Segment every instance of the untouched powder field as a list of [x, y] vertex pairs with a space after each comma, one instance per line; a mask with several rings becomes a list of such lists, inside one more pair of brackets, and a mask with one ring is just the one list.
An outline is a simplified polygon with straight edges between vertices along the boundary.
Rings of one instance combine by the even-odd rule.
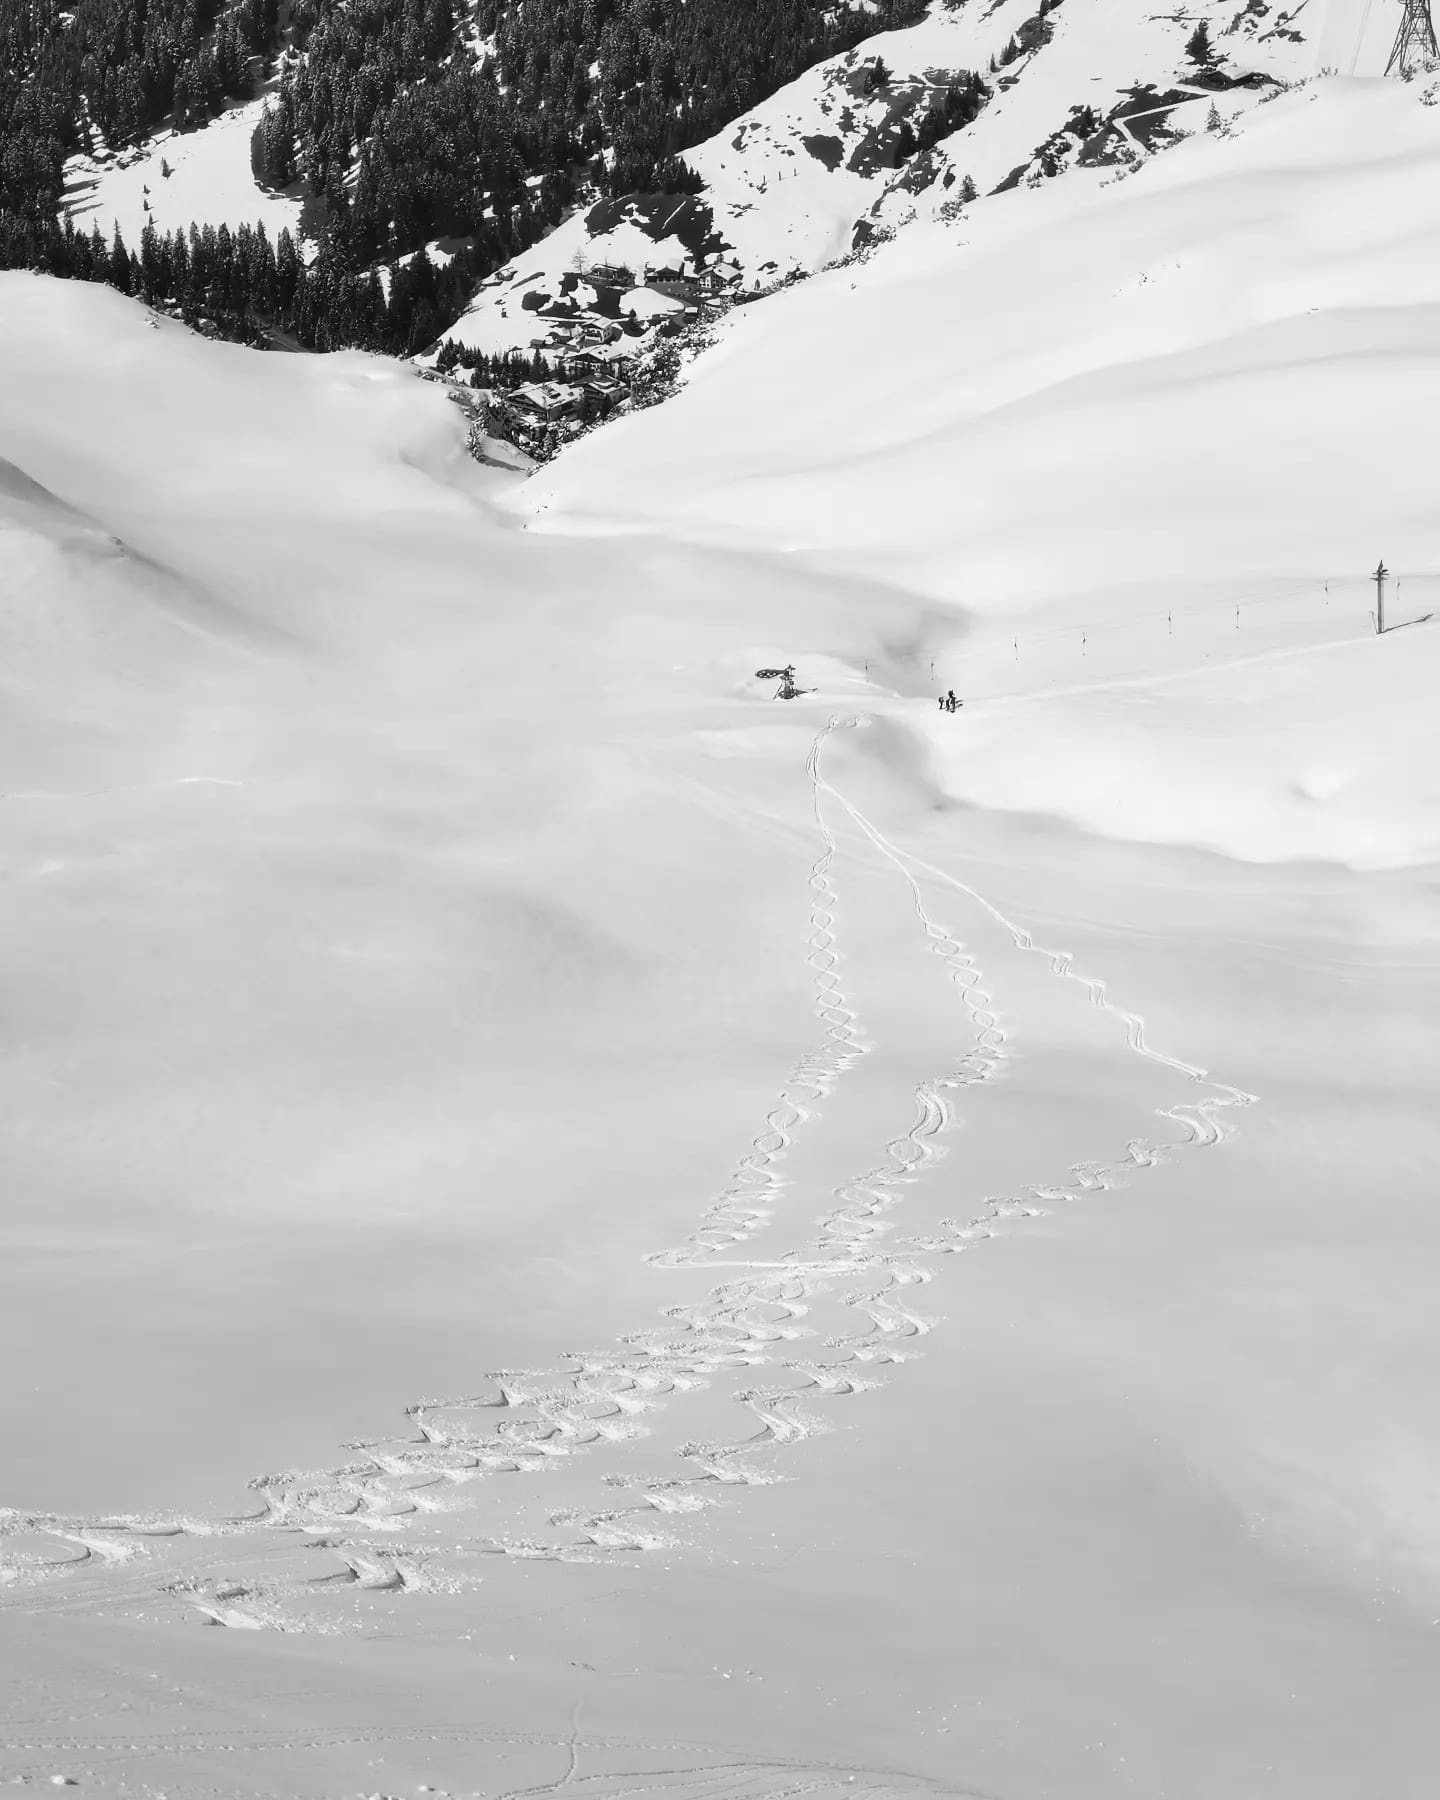
[[[378, 359], [268, 357], [195, 338], [105, 290], [0, 276], [0, 609], [4, 1204], [0, 1226], [0, 1779], [109, 1797], [382, 1795], [1083, 1800], [1429, 1800], [1440, 1750], [1440, 1577], [1435, 1074], [1440, 991], [1437, 531], [1425, 436], [1440, 380], [1440, 291], [1422, 201], [1440, 176], [1440, 112], [1400, 85], [1334, 79], [1302, 89], [1104, 189], [1018, 191], [737, 315], [673, 401], [592, 435], [528, 482], [473, 464], [444, 391]], [[1400, 580], [1389, 634], [1373, 635], [1365, 574], [1383, 555]], [[783, 705], [754, 671], [794, 661], [803, 696]]]

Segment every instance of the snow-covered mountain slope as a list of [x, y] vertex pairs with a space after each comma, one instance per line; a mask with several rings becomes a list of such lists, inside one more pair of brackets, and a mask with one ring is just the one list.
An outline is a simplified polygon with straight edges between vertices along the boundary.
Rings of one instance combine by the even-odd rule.
[[[470, 461], [462, 411], [395, 361], [263, 355], [203, 340], [98, 286], [0, 275], [0, 684], [7, 777], [0, 800], [1, 1157], [0, 1417], [0, 1779], [96, 1794], [448, 1794], [936, 1800], [975, 1793], [1074, 1800], [1431, 1800], [1440, 1748], [1440, 1412], [1434, 1383], [1439, 970], [1435, 624], [1420, 624], [1440, 561], [1424, 434], [1440, 380], [1440, 300], [1429, 224], [1440, 127], [1427, 87], [1336, 80], [1301, 89], [1115, 177], [1083, 168], [903, 231], [871, 259], [734, 314], [674, 401], [595, 434], [525, 483]], [[1364, 573], [1383, 554], [1398, 578], [1389, 634], [1369, 634]], [[803, 695], [784, 705], [754, 671], [795, 660]]]
[[263, 96], [226, 111], [200, 129], [182, 133], [167, 129], [155, 133], [143, 146], [99, 155], [77, 154], [66, 167], [65, 211], [80, 230], [97, 227], [107, 239], [118, 226], [128, 246], [137, 247], [147, 223], [163, 234], [192, 225], [264, 225], [273, 241], [281, 229], [299, 230], [303, 202], [257, 183], [252, 164], [252, 138], [267, 100]]
[[[1044, 180], [1074, 165], [1125, 166], [1206, 121], [1213, 107], [1223, 121], [1246, 111], [1276, 82], [1300, 80], [1324, 65], [1374, 74], [1384, 62], [1395, 23], [1386, 10], [1348, 0], [1315, 0], [1295, 11], [1261, 0], [1243, 7], [1207, 0], [1169, 17], [1147, 9], [1147, 0], [1059, 0], [1047, 10], [1038, 0], [939, 0], [915, 27], [878, 34], [855, 50], [820, 64], [686, 156], [706, 187], [694, 201], [654, 196], [584, 208], [481, 286], [468, 312], [445, 334], [461, 346], [491, 352], [527, 348], [547, 335], [535, 311], [553, 312], [568, 278], [599, 262], [629, 266], [643, 283], [645, 269], [723, 253], [742, 268], [741, 287], [764, 288], [793, 275], [813, 273], [882, 229], [956, 210], [972, 181], [983, 195], [1002, 183]], [[64, 210], [81, 228], [119, 229], [133, 248], [148, 223], [162, 233], [196, 223], [302, 228], [302, 201], [256, 181], [250, 142], [265, 99], [233, 108], [195, 132], [162, 131], [137, 149], [70, 159]], [[642, 318], [667, 311], [675, 302], [637, 288], [616, 297]], [[1185, 51], [1200, 21], [1210, 28], [1216, 63], [1203, 71]], [[952, 130], [969, 82], [985, 82], [988, 98], [973, 121]], [[686, 216], [681, 230], [670, 219], [677, 206]]]
[[[667, 229], [659, 201], [617, 223], [613, 206], [580, 213], [481, 287], [472, 306], [445, 336], [476, 349], [527, 348], [542, 337], [532, 309], [586, 261], [662, 267], [705, 247], [738, 262], [751, 289], [821, 269], [885, 227], [956, 210], [969, 180], [983, 195], [1002, 185], [1057, 176], [1078, 164], [1113, 174], [1182, 135], [1203, 129], [1213, 107], [1223, 122], [1241, 115], [1279, 84], [1307, 78], [1320, 66], [1322, 24], [1327, 45], [1344, 36], [1350, 0], [1289, 11], [1261, 0], [1240, 8], [1228, 0], [1203, 0], [1172, 15], [1158, 14], [1149, 0], [1059, 0], [1047, 9], [1033, 0], [939, 0], [913, 28], [877, 34], [857, 49], [817, 66], [686, 156], [703, 183], [704, 228], [687, 244]], [[939, 137], [946, 103], [977, 76], [990, 95], [976, 117]], [[1202, 67], [1186, 51], [1199, 23], [1209, 26], [1214, 61]]]
[[[913, 591], [935, 609], [932, 632], [891, 678], [918, 692], [929, 656], [963, 694], [995, 704], [969, 711], [944, 779], [968, 799], [1058, 806], [1098, 828], [1202, 840], [1244, 855], [1333, 855], [1378, 863], [1440, 851], [1429, 826], [1416, 841], [1410, 822], [1435, 801], [1435, 754], [1381, 754], [1347, 695], [1386, 687], [1396, 746], [1427, 741], [1439, 637], [1370, 641], [1366, 576], [1382, 556], [1407, 575], [1411, 617], [1437, 601], [1433, 485], [1422, 439], [1440, 399], [1440, 266], [1414, 234], [1422, 198], [1440, 178], [1440, 113], [1433, 88], [1324, 79], [1255, 109], [1225, 138], [1201, 133], [1115, 185], [1099, 170], [992, 198], [956, 224], [913, 225], [865, 265], [836, 271], [733, 315], [668, 407], [616, 423], [573, 449], [523, 491], [538, 523], [605, 521], [720, 544], [768, 545], [846, 580], [859, 573]], [[1181, 687], [1111, 688], [1112, 679], [1174, 667], [1188, 671]], [[1136, 708], [1162, 703], [1146, 760], [1134, 757]], [[1193, 679], [1195, 633], [1231, 674]], [[1198, 762], [1193, 735], [1207, 717], [1230, 722]], [[1049, 708], [1008, 703], [1040, 682], [1058, 692]], [[1253, 697], [1238, 731], [1223, 695]]]

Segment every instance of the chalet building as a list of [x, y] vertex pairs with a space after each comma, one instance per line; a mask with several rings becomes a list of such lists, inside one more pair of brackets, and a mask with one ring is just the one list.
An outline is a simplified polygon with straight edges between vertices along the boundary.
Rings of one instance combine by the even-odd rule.
[[740, 282], [743, 272], [737, 264], [718, 258], [698, 272], [697, 285], [698, 291], [708, 296], [717, 296], [731, 293]]
[[520, 385], [508, 394], [508, 405], [522, 423], [543, 426], [581, 416], [584, 409], [584, 394], [581, 387], [562, 382], [545, 381]]
[[696, 280], [688, 275], [681, 276], [668, 273], [651, 272], [647, 277], [645, 286], [650, 290], [683, 302], [693, 301], [701, 290]]
[[698, 262], [688, 257], [673, 263], [649, 265], [646, 272], [646, 287], [682, 302], [694, 302], [703, 290]]
[[589, 345], [568, 351], [559, 364], [559, 370], [567, 381], [581, 381], [596, 373], [603, 364], [597, 353], [599, 346]]
[[584, 272], [584, 278], [593, 284], [597, 283], [625, 289], [633, 288], [636, 284], [634, 272], [626, 266], [603, 263], [593, 265]]
[[584, 346], [574, 350], [564, 358], [563, 372], [569, 380], [609, 377], [614, 378], [627, 374], [634, 352], [627, 344], [619, 343]]

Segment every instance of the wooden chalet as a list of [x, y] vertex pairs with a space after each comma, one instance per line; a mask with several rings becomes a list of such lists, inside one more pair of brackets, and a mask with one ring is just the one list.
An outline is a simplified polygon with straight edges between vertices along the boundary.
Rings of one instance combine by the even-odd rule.
[[696, 284], [698, 291], [709, 297], [731, 293], [742, 278], [743, 272], [739, 266], [726, 260], [718, 258], [699, 271]]
[[608, 377], [617, 378], [628, 373], [628, 365], [633, 360], [634, 350], [622, 342], [584, 345], [569, 352], [563, 360], [562, 371], [569, 380], [590, 380]]
[[520, 421], [542, 427], [582, 415], [584, 406], [584, 393], [580, 387], [566, 382], [542, 381], [520, 385], [509, 393], [506, 403]]

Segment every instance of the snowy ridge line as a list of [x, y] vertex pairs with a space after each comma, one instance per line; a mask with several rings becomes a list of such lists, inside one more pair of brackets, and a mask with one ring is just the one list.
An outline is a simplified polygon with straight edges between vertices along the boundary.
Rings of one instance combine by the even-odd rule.
[[1258, 1096], [1215, 1079], [1206, 1070], [1151, 1047], [1146, 1040], [1144, 1018], [1110, 1001], [1105, 980], [1075, 970], [1073, 952], [1049, 948], [1036, 942], [1029, 930], [1013, 921], [979, 891], [943, 869], [897, 847], [827, 781], [822, 784], [880, 851], [900, 866], [916, 868], [961, 891], [983, 908], [1010, 936], [1018, 949], [1047, 959], [1051, 974], [1084, 987], [1091, 1005], [1111, 1015], [1124, 1026], [1128, 1048], [1137, 1056], [1180, 1073], [1191, 1081], [1218, 1089], [1217, 1097], [1196, 1103], [1158, 1110], [1158, 1115], [1177, 1121], [1198, 1144], [1214, 1143], [1229, 1135], [1234, 1128], [1214, 1116], [1227, 1107], [1246, 1108], [1258, 1102]]
[[809, 873], [810, 908], [806, 963], [812, 972], [816, 996], [816, 1013], [825, 1029], [825, 1042], [803, 1054], [786, 1076], [776, 1103], [731, 1176], [730, 1183], [708, 1208], [684, 1247], [649, 1254], [644, 1260], [657, 1267], [697, 1266], [700, 1255], [731, 1248], [763, 1229], [788, 1181], [774, 1171], [776, 1163], [790, 1150], [793, 1130], [810, 1119], [815, 1105], [833, 1092], [837, 1082], [870, 1048], [862, 1038], [859, 1017], [841, 987], [835, 925], [837, 900], [830, 876], [839, 849], [820, 806], [818, 767], [825, 740], [839, 723], [833, 718], [813, 741], [805, 765], [811, 784], [813, 815], [823, 846]]

